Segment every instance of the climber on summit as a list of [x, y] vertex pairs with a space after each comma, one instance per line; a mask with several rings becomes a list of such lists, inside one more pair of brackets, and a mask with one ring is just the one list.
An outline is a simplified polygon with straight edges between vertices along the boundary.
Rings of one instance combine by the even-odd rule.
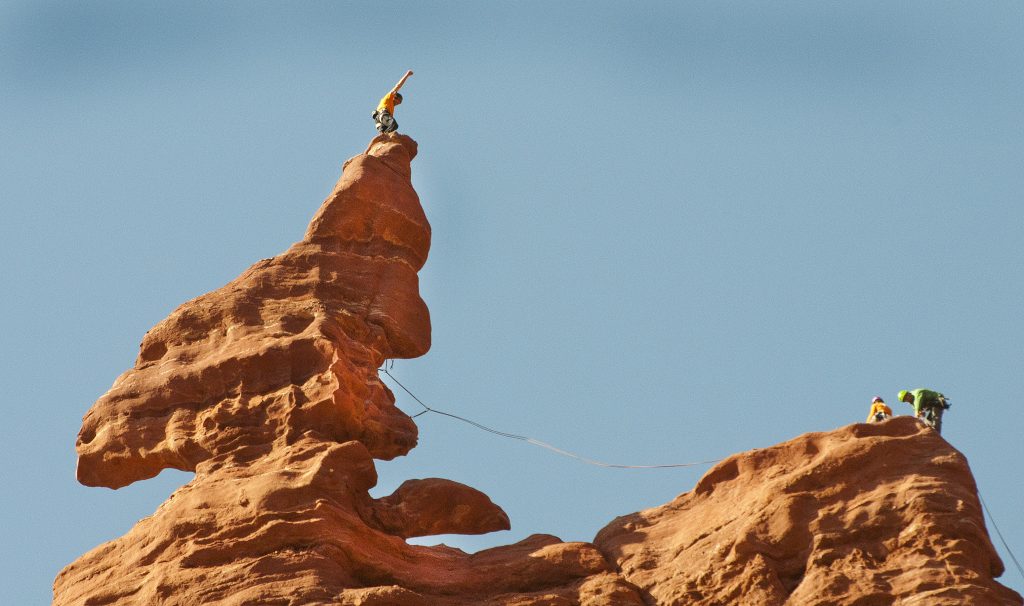
[[883, 399], [879, 396], [875, 396], [872, 401], [872, 405], [866, 422], [880, 422], [892, 416], [892, 409], [886, 405]]
[[402, 103], [402, 96], [398, 91], [404, 85], [406, 80], [414, 73], [409, 69], [400, 80], [380, 101], [372, 116], [375, 121], [377, 130], [382, 134], [397, 131], [398, 124], [394, 117], [394, 106]]
[[913, 406], [916, 417], [921, 419], [941, 434], [941, 419], [943, 411], [950, 408], [950, 404], [947, 398], [941, 393], [934, 391], [921, 388], [913, 390], [901, 390], [898, 394], [898, 399]]

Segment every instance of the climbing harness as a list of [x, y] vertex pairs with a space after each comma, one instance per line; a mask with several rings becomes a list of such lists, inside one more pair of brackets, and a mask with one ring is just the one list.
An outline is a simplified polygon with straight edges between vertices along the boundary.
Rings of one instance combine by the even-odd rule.
[[397, 385], [425, 409], [411, 417], [415, 418], [429, 412], [459, 420], [482, 430], [499, 436], [521, 441], [546, 449], [557, 454], [577, 460], [590, 465], [607, 468], [634, 469], [652, 469], [692, 467], [717, 463], [723, 459], [694, 462], [652, 465], [631, 465], [608, 463], [592, 459], [554, 446], [545, 442], [527, 436], [500, 431], [486, 426], [464, 417], [430, 407], [426, 404], [389, 372], [386, 366], [379, 369], [385, 374]]
[[386, 110], [381, 109], [373, 112], [372, 117], [376, 124], [376, 129], [383, 134], [393, 132], [397, 130], [398, 124], [391, 113]]

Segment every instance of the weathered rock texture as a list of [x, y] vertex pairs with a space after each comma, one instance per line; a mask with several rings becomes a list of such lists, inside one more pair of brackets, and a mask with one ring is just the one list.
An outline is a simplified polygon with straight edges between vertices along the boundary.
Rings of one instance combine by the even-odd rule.
[[638, 605], [638, 593], [616, 576], [595, 546], [536, 535], [518, 544], [470, 555], [452, 548], [409, 546], [404, 538], [447, 533], [475, 534], [510, 528], [507, 515], [484, 494], [453, 481], [433, 478], [407, 481], [389, 496], [373, 500], [367, 491], [377, 483], [373, 458], [389, 459], [406, 453], [416, 445], [417, 428], [394, 404], [394, 396], [379, 379], [377, 369], [385, 359], [421, 356], [430, 346], [429, 314], [419, 295], [417, 273], [429, 254], [430, 228], [411, 183], [410, 165], [418, 145], [405, 135], [375, 137], [366, 152], [346, 162], [341, 179], [310, 224], [304, 239], [276, 258], [260, 261], [227, 286], [184, 304], [145, 335], [137, 361], [86, 414], [78, 441], [78, 478], [85, 485], [117, 488], [172, 468], [195, 471], [196, 477], [123, 537], [94, 549], [60, 573], [55, 583], [55, 604], [253, 604], [519, 604], [606, 600]]
[[410, 182], [410, 162], [418, 147], [411, 138], [375, 138], [366, 153], [347, 161], [340, 181], [312, 221], [304, 239], [279, 256], [259, 262], [226, 286], [184, 304], [145, 335], [135, 367], [121, 375], [85, 416], [77, 444], [79, 481], [86, 485], [116, 488], [155, 475], [165, 467], [193, 471], [199, 462], [219, 457], [250, 459], [305, 435], [328, 441], [360, 440], [376, 458], [391, 459], [415, 447], [417, 426], [394, 406], [394, 398], [376, 377], [382, 360], [423, 355], [430, 346], [429, 314], [419, 295], [417, 272], [426, 261], [430, 239], [429, 225]]
[[409, 179], [417, 144], [402, 134], [374, 138], [366, 152], [346, 162], [342, 177], [310, 225], [304, 239], [279, 256], [256, 264], [233, 282], [180, 307], [145, 336], [137, 362], [88, 411], [78, 440], [78, 477], [83, 484], [116, 488], [172, 468], [195, 471], [195, 478], [124, 536], [96, 548], [60, 572], [54, 584], [55, 605], [438, 605], [845, 604], [1021, 604], [1021, 597], [992, 580], [1003, 568], [989, 541], [966, 460], [942, 439], [909, 417], [802, 436], [784, 444], [731, 457], [711, 470], [692, 491], [661, 507], [620, 518], [599, 533], [594, 543], [567, 543], [539, 534], [513, 545], [467, 554], [454, 548], [410, 546], [404, 538], [445, 533], [480, 533], [509, 528], [508, 516], [484, 494], [456, 482], [434, 478], [409, 481], [379, 500], [368, 495], [377, 480], [373, 460], [405, 455], [416, 444], [416, 427], [376, 374], [384, 359], [422, 355], [430, 345], [430, 317], [418, 293], [417, 272], [426, 261], [431, 231]]
[[722, 604], [866, 606], [895, 604], [941, 606], [973, 604], [1022, 604], [1020, 596], [992, 580], [1004, 570], [986, 532], [975, 484], [965, 458], [933, 431], [911, 417], [900, 417], [878, 424], [857, 424], [826, 433], [810, 433], [774, 447], [731, 456], [706, 474], [692, 491], [665, 505], [617, 519], [599, 533], [595, 542], [627, 580], [641, 588], [650, 604]]

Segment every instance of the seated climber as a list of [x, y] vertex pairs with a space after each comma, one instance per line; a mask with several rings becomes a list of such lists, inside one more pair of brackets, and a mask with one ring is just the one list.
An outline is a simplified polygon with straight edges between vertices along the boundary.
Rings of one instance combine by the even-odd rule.
[[920, 388], [911, 391], [903, 390], [899, 392], [898, 399], [913, 406], [916, 417], [923, 420], [927, 424], [941, 434], [941, 420], [943, 411], [950, 408], [950, 404], [946, 396], [936, 391]]
[[892, 409], [886, 405], [883, 399], [879, 396], [875, 396], [872, 401], [872, 405], [866, 422], [879, 422], [891, 417], [892, 415]]
[[398, 91], [413, 73], [410, 69], [400, 80], [380, 101], [372, 116], [375, 121], [377, 130], [382, 134], [396, 131], [398, 127], [398, 123], [394, 118], [394, 109], [395, 105], [401, 104], [403, 97]]

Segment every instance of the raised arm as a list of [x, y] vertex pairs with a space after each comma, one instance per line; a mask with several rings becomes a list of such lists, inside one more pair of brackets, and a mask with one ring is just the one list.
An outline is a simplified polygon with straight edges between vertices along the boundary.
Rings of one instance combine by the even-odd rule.
[[394, 87], [391, 91], [391, 93], [395, 93], [399, 91], [399, 90], [410, 76], [414, 74], [412, 70], [408, 70]]

